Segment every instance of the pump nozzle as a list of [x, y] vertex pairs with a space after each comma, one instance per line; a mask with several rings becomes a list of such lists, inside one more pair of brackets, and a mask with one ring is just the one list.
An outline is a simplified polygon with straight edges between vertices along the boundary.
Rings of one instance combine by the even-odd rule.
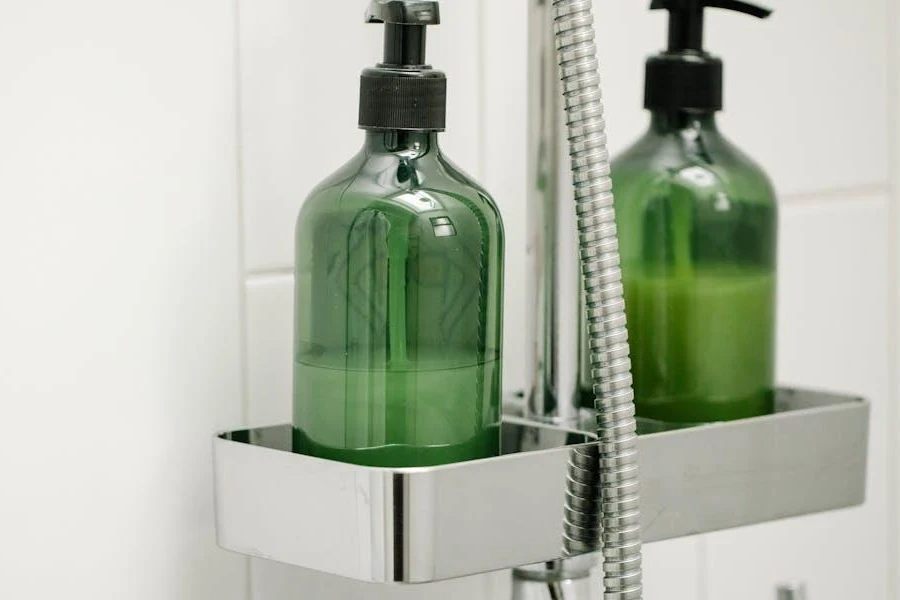
[[366, 11], [366, 23], [386, 23], [406, 25], [435, 25], [440, 23], [439, 5], [437, 1], [431, 0], [373, 0]]
[[385, 23], [384, 64], [394, 66], [420, 66], [425, 64], [426, 26], [440, 24], [439, 2], [432, 0], [372, 0], [367, 10], [365, 19], [367, 23]]
[[668, 51], [692, 50], [703, 51], [703, 12], [705, 8], [718, 8], [742, 13], [759, 18], [766, 18], [773, 12], [769, 9], [737, 0], [652, 0], [650, 10], [669, 10], [670, 14]]

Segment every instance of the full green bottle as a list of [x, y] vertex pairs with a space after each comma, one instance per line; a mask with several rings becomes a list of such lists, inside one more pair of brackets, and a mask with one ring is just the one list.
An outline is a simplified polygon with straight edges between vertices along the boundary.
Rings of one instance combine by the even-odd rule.
[[[719, 132], [714, 116], [722, 107], [722, 62], [702, 50], [703, 7], [717, 6], [765, 18], [770, 11], [730, 0], [655, 0], [651, 8], [670, 10], [669, 50], [648, 60], [645, 105], [652, 115], [648, 132], [611, 163], [637, 415], [646, 419], [676, 423], [695, 423], [741, 419], [765, 414], [773, 410], [776, 314], [776, 262], [777, 210], [774, 190], [764, 171]], [[582, 367], [583, 397], [591, 396], [590, 378]]]
[[499, 455], [501, 379], [503, 232], [500, 214], [488, 193], [444, 156], [437, 140], [445, 122], [446, 78], [425, 64], [425, 27], [439, 23], [438, 2], [375, 2], [367, 21], [386, 23], [385, 61], [361, 76], [360, 127], [366, 131], [364, 145], [357, 155], [313, 190], [301, 209], [296, 228], [294, 376], [293, 418], [295, 451], [323, 458], [373, 466], [404, 467], [435, 465]]

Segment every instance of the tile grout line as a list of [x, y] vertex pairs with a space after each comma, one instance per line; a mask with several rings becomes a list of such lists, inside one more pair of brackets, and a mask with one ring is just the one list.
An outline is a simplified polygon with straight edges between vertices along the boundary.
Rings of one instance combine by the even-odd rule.
[[[241, 416], [244, 424], [248, 424], [250, 411], [249, 401], [248, 362], [248, 310], [245, 226], [244, 217], [245, 197], [244, 190], [243, 137], [243, 104], [242, 83], [241, 6], [241, 0], [233, 0], [233, 50], [235, 121], [236, 150], [235, 155], [235, 173], [237, 193], [237, 229], [239, 302], [239, 341]], [[246, 586], [244, 592], [246, 600], [253, 600], [253, 577], [252, 560], [246, 556], [244, 562]]]
[[780, 195], [779, 200], [783, 206], [792, 206], [826, 202], [843, 201], [854, 195], [869, 196], [891, 192], [892, 186], [890, 181], [882, 183], [873, 183], [842, 187], [826, 188], [821, 190]]
[[241, 297], [240, 309], [241, 315], [240, 329], [242, 369], [241, 389], [243, 417], [245, 424], [249, 418], [249, 389], [247, 383], [248, 334], [247, 319], [248, 315], [246, 281], [248, 274], [246, 263], [246, 242], [244, 217], [245, 209], [243, 149], [243, 105], [241, 60], [242, 56], [240, 18], [240, 0], [234, 0], [234, 24], [235, 54], [234, 59], [235, 81], [235, 101], [237, 109], [235, 122], [237, 145], [237, 150], [235, 158], [238, 193], [238, 219], [239, 225], [238, 238]]
[[478, 159], [478, 178], [480, 182], [486, 178], [488, 165], [487, 156], [487, 136], [485, 131], [488, 121], [486, 114], [487, 106], [485, 56], [487, 30], [485, 24], [488, 15], [487, 0], [477, 0], [475, 5], [476, 31], [477, 79], [478, 90], [477, 95], [477, 142], [479, 154]]
[[897, 75], [897, 70], [900, 66], [900, 13], [893, 2], [887, 4], [887, 36], [888, 44], [887, 69], [888, 89], [887, 124], [889, 129], [888, 144], [888, 254], [888, 330], [888, 356], [889, 360], [888, 379], [888, 414], [889, 430], [887, 444], [887, 474], [888, 535], [887, 548], [889, 581], [887, 582], [888, 598], [892, 600], [900, 600], [900, 578], [895, 567], [900, 561], [900, 518], [898, 514], [898, 498], [900, 494], [900, 475], [897, 455], [898, 447], [898, 426], [900, 422], [900, 407], [896, 406], [900, 398], [899, 379], [896, 373], [899, 358], [898, 351], [900, 318], [895, 300], [900, 294], [900, 280], [897, 270], [900, 265], [900, 245], [897, 240], [897, 235], [900, 230], [900, 209], [898, 205], [900, 189], [900, 172], [896, 163], [900, 156], [900, 122], [895, 111], [900, 105], [900, 79]]
[[269, 282], [280, 282], [292, 278], [294, 273], [294, 266], [283, 266], [277, 267], [259, 269], [246, 271], [245, 276], [245, 280], [246, 284], [257, 284]]

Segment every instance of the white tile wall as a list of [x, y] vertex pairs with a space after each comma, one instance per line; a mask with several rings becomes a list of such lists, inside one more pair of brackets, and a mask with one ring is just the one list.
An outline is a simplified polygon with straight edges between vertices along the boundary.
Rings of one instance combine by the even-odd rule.
[[888, 158], [890, 169], [890, 187], [891, 195], [888, 213], [889, 249], [890, 260], [887, 274], [889, 317], [887, 328], [890, 333], [890, 355], [889, 372], [890, 400], [887, 411], [889, 432], [887, 442], [889, 487], [887, 492], [888, 512], [889, 517], [885, 525], [888, 538], [888, 599], [900, 598], [900, 508], [900, 433], [900, 350], [900, 264], [900, 190], [900, 120], [896, 106], [900, 100], [900, 3], [890, 2], [886, 24], [889, 30], [889, 105], [888, 128], [891, 134]]
[[248, 425], [253, 427], [291, 422], [292, 327], [293, 293], [293, 276], [289, 274], [255, 277], [247, 282], [247, 375], [249, 404]]
[[526, 99], [527, 89], [527, 69], [524, 61], [527, 51], [527, 2], [496, 2], [482, 1], [482, 34], [485, 59], [481, 67], [485, 84], [482, 88], [483, 108], [482, 127], [482, 182], [494, 197], [503, 217], [506, 239], [506, 274], [504, 304], [505, 326], [504, 330], [503, 381], [505, 389], [524, 389], [528, 383], [524, 348], [528, 342], [525, 328], [527, 300], [526, 295], [526, 264], [523, 259], [526, 246], [526, 194], [528, 189], [526, 176], [527, 140], [526, 132], [527, 114]]
[[217, 429], [239, 426], [242, 421], [239, 306], [240, 290], [234, 42], [234, 14], [231, 4], [210, 0], [163, 0], [155, 3], [34, 0], [0, 5], [0, 273], [0, 402], [5, 428], [0, 440], [0, 579], [3, 599], [246, 600], [246, 560], [215, 548], [212, 514], [211, 433]]
[[[712, 14], [709, 23], [709, 42], [726, 56], [726, 96], [727, 110], [721, 123], [747, 150], [765, 164], [782, 194], [806, 193], [884, 183], [888, 176], [888, 129], [884, 120], [888, 112], [888, 5], [894, 0], [866, 0], [863, 4], [816, 0], [779, 0], [770, 3], [777, 12], [763, 24], [742, 15]], [[763, 69], [760, 61], [767, 58]]]
[[649, 544], [643, 548], [644, 590], [644, 600], [693, 600], [701, 598], [704, 590], [702, 552], [704, 539], [696, 538], [674, 540]]

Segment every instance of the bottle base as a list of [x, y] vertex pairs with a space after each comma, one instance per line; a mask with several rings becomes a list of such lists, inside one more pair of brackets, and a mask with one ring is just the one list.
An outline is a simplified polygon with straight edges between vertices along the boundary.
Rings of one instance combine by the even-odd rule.
[[455, 444], [424, 446], [397, 443], [363, 448], [338, 448], [319, 444], [313, 441], [299, 428], [293, 428], [293, 452], [324, 459], [366, 466], [391, 468], [422, 467], [449, 464], [497, 456], [500, 454], [500, 434], [499, 427], [493, 427], [464, 442]]

